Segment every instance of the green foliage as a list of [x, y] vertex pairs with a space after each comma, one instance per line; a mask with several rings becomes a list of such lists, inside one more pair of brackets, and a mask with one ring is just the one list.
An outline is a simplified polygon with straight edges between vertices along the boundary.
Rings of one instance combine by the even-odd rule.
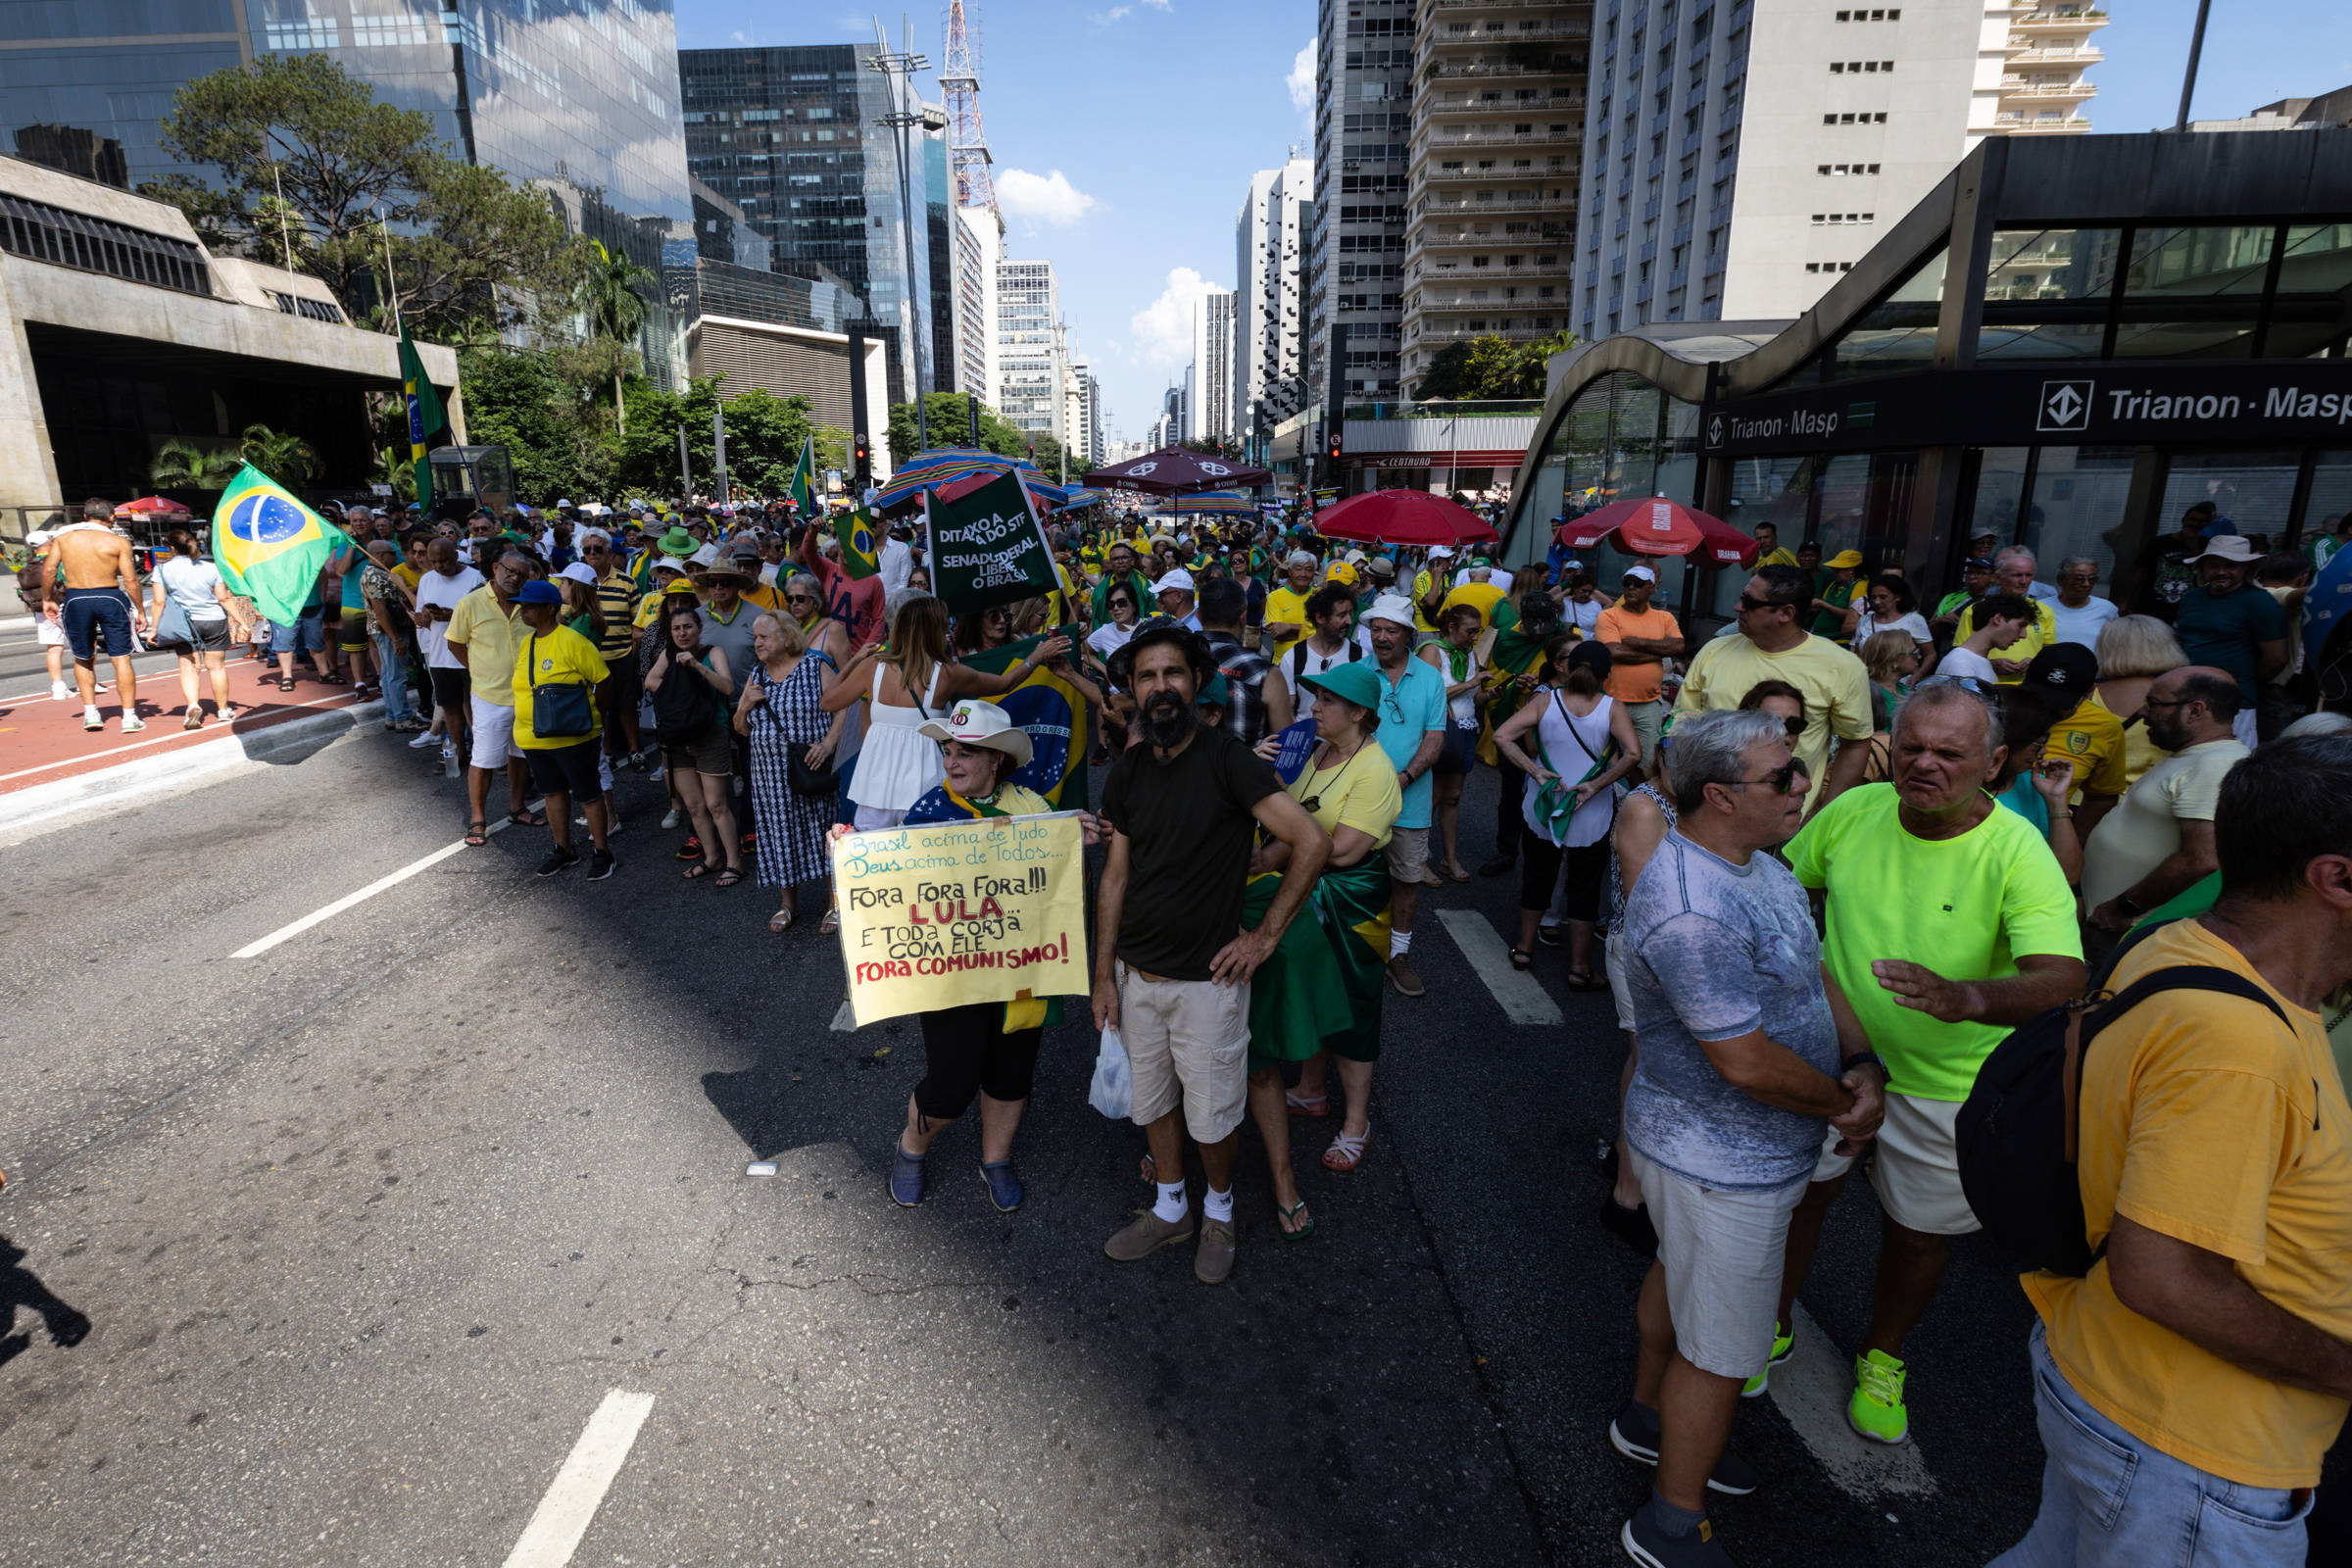
[[[634, 393], [635, 416], [630, 430], [619, 436], [612, 482], [617, 495], [665, 496], [679, 494], [677, 429], [685, 428], [695, 490], [708, 494], [714, 490], [712, 411], [719, 405], [721, 376], [694, 377], [683, 394], [644, 389]], [[808, 399], [797, 395], [783, 399], [757, 387], [724, 399], [728, 469], [732, 494], [775, 497], [783, 495], [804, 442], [812, 432]]]
[[[565, 373], [562, 360], [549, 355], [474, 349], [460, 356], [468, 439], [473, 445], [506, 445], [513, 465], [518, 498], [536, 504], [559, 497], [602, 494], [602, 479], [612, 465], [611, 436], [601, 413], [589, 404], [587, 387]], [[405, 423], [399, 449], [405, 453]]]
[[292, 265], [324, 280], [352, 320], [389, 327], [383, 281], [388, 228], [394, 298], [416, 337], [463, 344], [486, 342], [518, 323], [530, 302], [572, 298], [588, 260], [585, 246], [568, 236], [544, 193], [466, 163], [434, 135], [431, 116], [379, 103], [369, 86], [321, 54], [273, 54], [194, 79], [175, 93], [159, 140], [175, 159], [214, 170], [217, 185], [176, 174], [141, 186], [141, 193], [178, 205], [210, 246], [279, 266]]
[[623, 253], [611, 252], [600, 240], [587, 240], [589, 260], [580, 279], [579, 304], [587, 318], [593, 342], [607, 346], [613, 358], [611, 375], [616, 427], [625, 431], [626, 419], [622, 382], [630, 344], [635, 342], [649, 313], [645, 294], [657, 281], [656, 274]]
[[[965, 447], [971, 445], [971, 398], [968, 394], [934, 392], [923, 398], [931, 448]], [[1009, 423], [984, 402], [979, 404], [982, 449], [1004, 456], [1026, 456], [1028, 449], [1028, 433]], [[920, 452], [913, 403], [891, 406], [887, 427], [890, 450], [896, 462], [903, 463]]]
[[172, 437], [160, 444], [150, 466], [148, 482], [157, 489], [218, 490], [224, 488], [237, 471], [243, 460], [236, 448], [210, 448], [183, 437]]
[[1548, 358], [1575, 345], [1574, 333], [1563, 331], [1544, 338], [1516, 344], [1494, 333], [1449, 345], [1436, 356], [1428, 372], [1412, 389], [1415, 400], [1501, 400], [1541, 398], [1544, 393]]
[[323, 466], [316, 452], [299, 435], [274, 431], [264, 424], [249, 424], [243, 431], [237, 456], [285, 487], [292, 488], [306, 484]]
[[1176, 443], [1182, 449], [1237, 463], [1246, 461], [1242, 445], [1237, 439], [1189, 438]]

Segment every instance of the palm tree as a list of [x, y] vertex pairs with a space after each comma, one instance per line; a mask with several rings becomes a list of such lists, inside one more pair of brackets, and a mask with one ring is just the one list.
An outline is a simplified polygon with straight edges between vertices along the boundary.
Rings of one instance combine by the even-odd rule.
[[221, 489], [233, 477], [242, 459], [234, 449], [206, 448], [186, 438], [174, 437], [161, 443], [150, 466], [149, 483], [159, 490], [173, 488], [201, 490]]
[[247, 425], [242, 436], [241, 459], [284, 486], [299, 486], [315, 475], [320, 465], [316, 452], [298, 435], [273, 431], [265, 424]]
[[647, 299], [638, 291], [657, 282], [655, 274], [623, 253], [609, 250], [601, 241], [589, 240], [591, 259], [582, 282], [579, 303], [587, 317], [592, 338], [613, 344], [616, 350], [613, 373], [616, 426], [625, 435], [625, 414], [622, 389], [626, 345], [637, 336], [647, 317]]

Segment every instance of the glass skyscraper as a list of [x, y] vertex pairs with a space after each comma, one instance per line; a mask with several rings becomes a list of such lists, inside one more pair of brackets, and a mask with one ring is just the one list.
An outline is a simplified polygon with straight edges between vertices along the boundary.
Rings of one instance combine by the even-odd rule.
[[872, 312], [873, 331], [888, 343], [889, 397], [897, 404], [930, 381], [932, 293], [926, 139], [919, 130], [909, 133], [907, 176], [913, 232], [910, 248], [900, 191], [895, 131], [880, 122], [893, 112], [891, 81], [863, 64], [863, 46], [835, 44], [680, 51], [678, 58], [689, 170], [695, 177], [740, 208], [769, 239], [776, 270], [814, 276], [819, 266], [846, 280]]

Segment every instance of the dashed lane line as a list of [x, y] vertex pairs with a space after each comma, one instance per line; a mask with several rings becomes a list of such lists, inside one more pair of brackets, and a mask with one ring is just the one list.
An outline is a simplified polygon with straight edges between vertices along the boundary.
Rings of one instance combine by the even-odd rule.
[[1847, 1424], [1846, 1407], [1853, 1386], [1852, 1364], [1799, 1303], [1792, 1311], [1795, 1344], [1790, 1359], [1773, 1371], [1767, 1393], [1834, 1482], [1858, 1501], [1893, 1495], [1919, 1498], [1933, 1495], [1938, 1490], [1914, 1441], [1891, 1447], [1863, 1439]]
[[1473, 910], [1447, 908], [1437, 910], [1440, 919], [1512, 1023], [1533, 1026], [1557, 1025], [1563, 1021], [1559, 1007], [1531, 973], [1511, 967], [1506, 945], [1483, 914]]
[[569, 1562], [610, 1487], [620, 1470], [655, 1401], [655, 1395], [612, 1389], [592, 1416], [506, 1561], [503, 1568], [563, 1568]]
[[[402, 883], [468, 847], [461, 839], [394, 871], [372, 883], [284, 926], [233, 953], [232, 958], [255, 957], [378, 894]], [[511, 824], [510, 819], [490, 825], [486, 831], [493, 835]]]

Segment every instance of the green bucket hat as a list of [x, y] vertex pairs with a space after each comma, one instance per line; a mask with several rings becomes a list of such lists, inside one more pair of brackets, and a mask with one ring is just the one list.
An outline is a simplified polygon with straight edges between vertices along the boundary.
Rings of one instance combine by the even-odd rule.
[[1363, 709], [1377, 712], [1382, 700], [1382, 680], [1365, 662], [1349, 662], [1336, 664], [1320, 673], [1301, 676], [1302, 684], [1322, 691]]
[[683, 558], [690, 556], [700, 547], [700, 541], [681, 526], [673, 526], [656, 542], [656, 547], [662, 554]]

